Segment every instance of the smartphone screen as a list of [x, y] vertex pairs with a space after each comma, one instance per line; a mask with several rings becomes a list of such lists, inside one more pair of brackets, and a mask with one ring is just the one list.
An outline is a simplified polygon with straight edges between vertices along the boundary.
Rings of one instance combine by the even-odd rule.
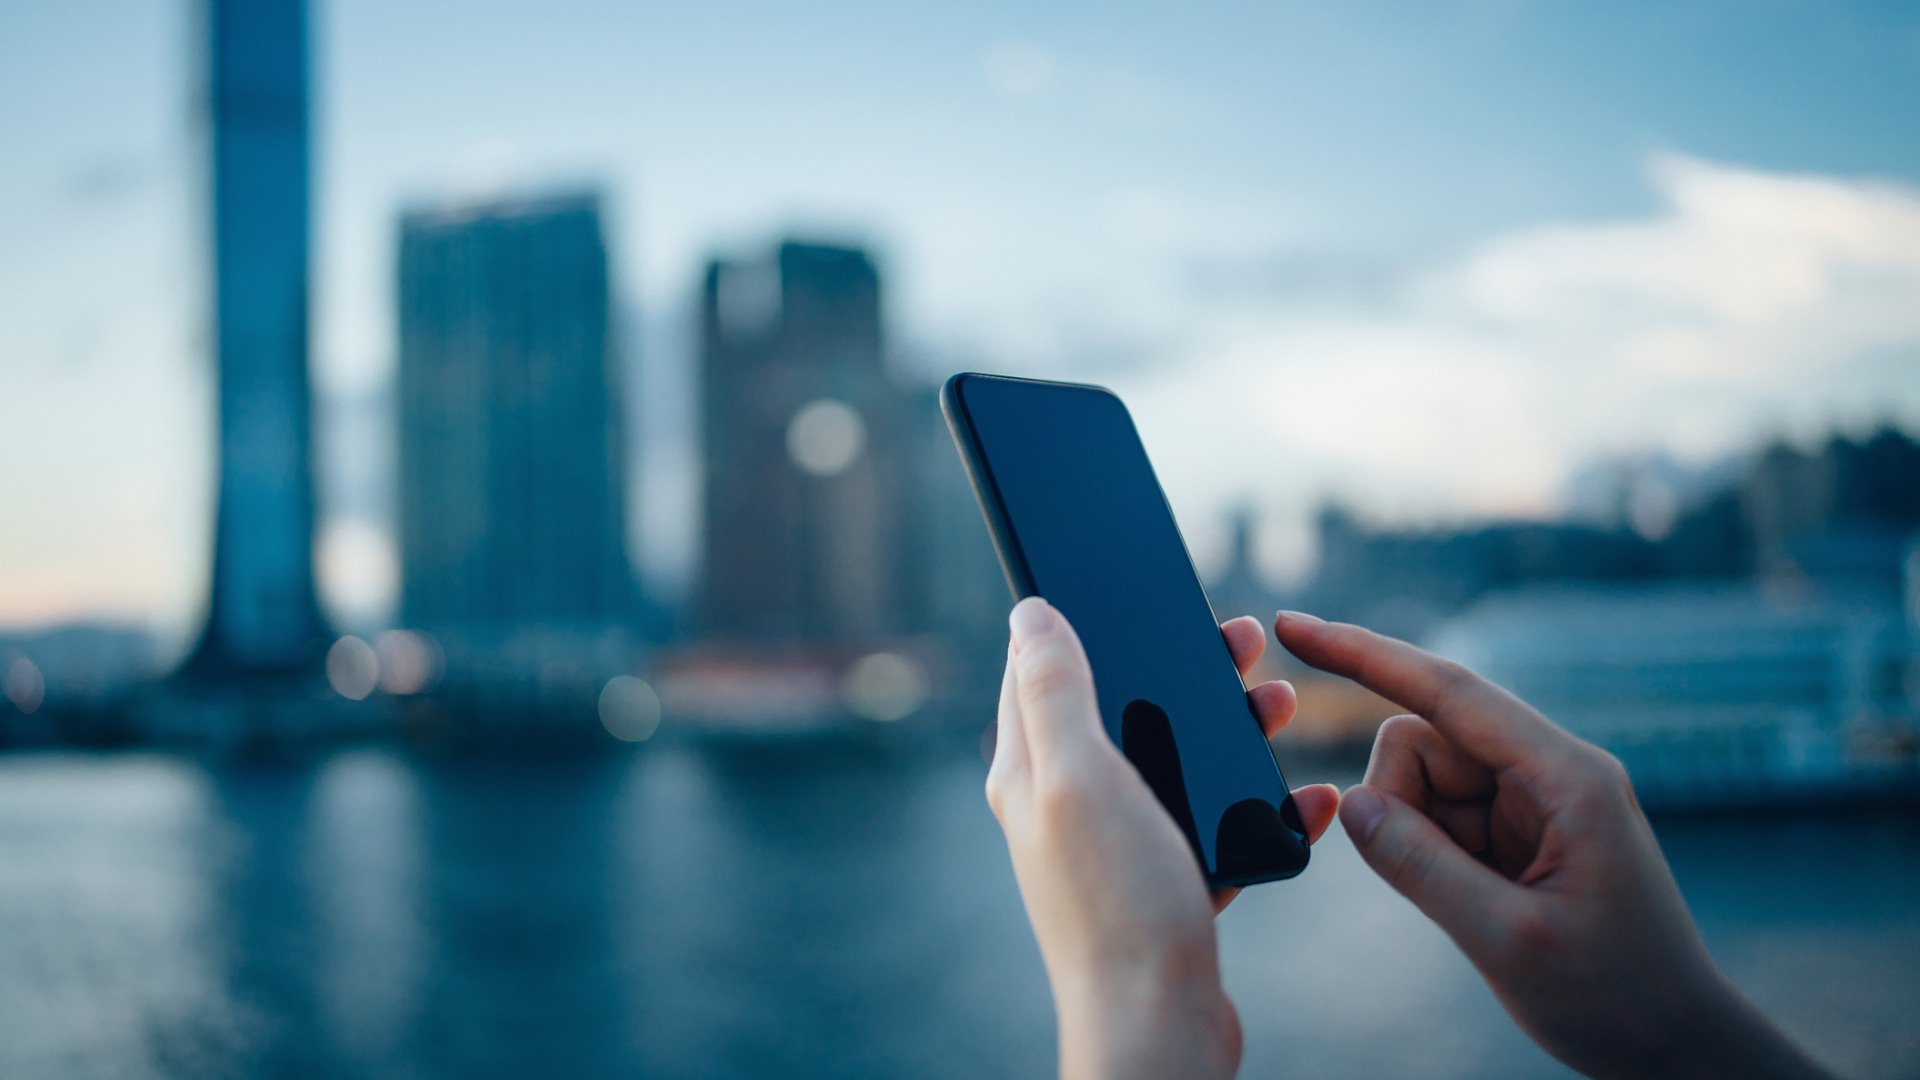
[[1184, 831], [1212, 887], [1224, 887], [1294, 876], [1307, 864], [1309, 850], [1298, 817], [1132, 419], [1117, 395], [1098, 387], [966, 374], [949, 379], [942, 400], [1016, 596], [1040, 595], [1062, 612], [1077, 631], [1089, 656], [1104, 726]]

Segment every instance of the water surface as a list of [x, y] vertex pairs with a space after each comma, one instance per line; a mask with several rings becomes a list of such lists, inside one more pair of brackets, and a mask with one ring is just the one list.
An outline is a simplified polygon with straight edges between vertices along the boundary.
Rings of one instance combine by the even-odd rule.
[[[217, 765], [153, 755], [0, 757], [0, 1075], [8, 1077], [960, 1077], [1044, 1075], [1053, 1061], [1052, 1009], [999, 837], [981, 796], [978, 758], [927, 751], [720, 749], [667, 745], [606, 757], [423, 761], [386, 749], [344, 750], [302, 765]], [[1920, 1075], [1920, 817], [1905, 813], [1782, 813], [1778, 816], [1664, 820], [1660, 832], [1715, 952], [1743, 986], [1827, 1060], [1860, 1078]], [[1565, 1075], [1516, 1031], [1448, 940], [1369, 874], [1336, 829], [1300, 880], [1250, 890], [1221, 920], [1227, 977], [1247, 1029], [1247, 1076], [1524, 1077]]]

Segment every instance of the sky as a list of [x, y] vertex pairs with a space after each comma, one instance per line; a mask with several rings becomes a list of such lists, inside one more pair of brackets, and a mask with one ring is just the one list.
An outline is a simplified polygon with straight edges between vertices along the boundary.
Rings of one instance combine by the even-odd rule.
[[[1801, 439], [1890, 421], [1920, 427], [1920, 8], [1901, 3], [1224, 3], [684, 4], [315, 0], [317, 177], [314, 378], [320, 394], [323, 595], [348, 620], [379, 620], [393, 596], [383, 395], [393, 369], [392, 261], [402, 207], [558, 186], [602, 189], [611, 205], [617, 286], [632, 344], [639, 453], [632, 545], [643, 572], [670, 593], [694, 568], [687, 321], [697, 270], [712, 253], [753, 254], [789, 234], [869, 245], [884, 272], [892, 349], [903, 378], [930, 380], [959, 367], [1107, 382], [1128, 398], [1199, 557], [1218, 559], [1226, 511], [1245, 503], [1263, 515], [1262, 567], [1283, 579], [1309, 568], [1311, 512], [1331, 498], [1389, 523], [1565, 513], [1574, 481], [1594, 461], [1659, 455], [1703, 465], [1777, 435]], [[194, 5], [177, 0], [76, 1], [0, 7], [0, 626], [129, 619], [181, 640], [203, 604], [212, 489]]]

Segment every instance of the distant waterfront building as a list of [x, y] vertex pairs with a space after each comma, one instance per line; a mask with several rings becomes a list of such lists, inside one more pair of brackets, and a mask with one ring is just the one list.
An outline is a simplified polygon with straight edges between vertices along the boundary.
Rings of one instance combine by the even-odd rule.
[[1920, 694], [1910, 674], [1920, 669], [1920, 625], [1902, 615], [1900, 593], [1872, 577], [1814, 587], [1803, 580], [1662, 583], [1630, 586], [1536, 585], [1486, 596], [1438, 631], [1432, 646], [1507, 687], [1576, 734], [1608, 749], [1626, 764], [1642, 801], [1653, 806], [1748, 805], [1774, 807], [1802, 798], [1913, 797], [1920, 792]]
[[1523, 584], [1558, 581], [1640, 582], [1655, 577], [1660, 568], [1658, 547], [1633, 532], [1574, 523], [1527, 521], [1478, 523], [1464, 527], [1376, 529], [1336, 507], [1326, 507], [1318, 516], [1318, 567], [1301, 601], [1318, 614], [1364, 624], [1395, 636], [1416, 638], [1484, 593]]
[[401, 223], [399, 259], [398, 532], [402, 571], [401, 618], [405, 625], [433, 630], [588, 629], [623, 624], [633, 613], [636, 590], [625, 548], [623, 400], [610, 319], [609, 264], [598, 197], [569, 195], [408, 212]]
[[1606, 523], [1516, 521], [1422, 528], [1375, 528], [1334, 506], [1319, 517], [1319, 565], [1303, 600], [1311, 609], [1406, 637], [1421, 636], [1449, 615], [1488, 593], [1550, 583], [1650, 584], [1663, 581], [1738, 581], [1757, 575], [1897, 587], [1903, 546], [1920, 526], [1920, 439], [1885, 428], [1862, 439], [1835, 436], [1811, 451], [1774, 444], [1714, 485], [1700, 487], [1659, 514], [1658, 529], [1639, 528], [1627, 512]]
[[907, 566], [903, 557], [908, 511], [899, 429], [905, 401], [888, 379], [883, 360], [880, 278], [866, 252], [851, 248], [787, 242], [769, 262], [712, 262], [704, 275], [701, 303], [701, 397], [704, 461], [703, 563], [696, 621], [704, 634], [733, 639], [850, 638], [895, 632], [912, 618]]
[[219, 482], [209, 603], [204, 628], [184, 671], [204, 679], [250, 678], [316, 670], [328, 636], [318, 605], [313, 576], [314, 491], [311, 458], [312, 414], [308, 373], [310, 178], [307, 19], [305, 0], [211, 0], [206, 10], [206, 100], [210, 155], [213, 329], [217, 381]]

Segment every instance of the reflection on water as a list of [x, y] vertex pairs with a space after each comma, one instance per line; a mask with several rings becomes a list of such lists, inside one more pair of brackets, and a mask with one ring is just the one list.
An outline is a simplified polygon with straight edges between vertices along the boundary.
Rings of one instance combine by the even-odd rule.
[[396, 1057], [403, 1047], [403, 1036], [415, 1019], [425, 971], [426, 928], [419, 903], [424, 871], [418, 777], [398, 759], [387, 755], [354, 754], [333, 759], [320, 772], [311, 791], [309, 873], [325, 887], [316, 890], [314, 923], [318, 1015], [344, 1063], [370, 1070]]
[[[0, 1076], [955, 1076], [1044, 1074], [1052, 1059], [1052, 1012], [999, 839], [981, 798], [978, 760], [848, 751], [705, 750], [669, 745], [630, 756], [423, 763], [386, 750], [350, 750], [307, 765], [213, 767], [164, 757], [22, 757], [0, 760]], [[1667, 821], [1660, 830], [1712, 944], [1738, 980], [1834, 1064], [1857, 1076], [1909, 1076], [1920, 1070], [1920, 1034], [1909, 1021], [1920, 992], [1920, 817], [1888, 813]], [[1560, 1076], [1517, 1032], [1445, 938], [1375, 880], [1336, 834], [1299, 880], [1249, 891], [1222, 919], [1227, 975], [1248, 1031], [1247, 1075]]]

